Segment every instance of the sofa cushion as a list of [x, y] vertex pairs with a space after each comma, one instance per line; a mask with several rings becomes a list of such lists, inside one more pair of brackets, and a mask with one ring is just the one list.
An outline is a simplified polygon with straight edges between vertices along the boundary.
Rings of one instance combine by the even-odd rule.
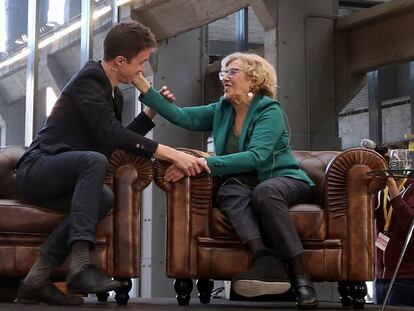
[[[319, 205], [313, 204], [300, 204], [290, 207], [290, 215], [291, 215], [299, 235], [301, 239], [318, 240], [325, 240], [327, 232], [324, 210]], [[217, 208], [213, 208], [211, 217], [210, 218], [210, 236], [214, 238], [229, 239], [233, 239], [238, 240], [237, 235], [224, 214]]]
[[[61, 222], [67, 217], [67, 214], [55, 212], [20, 200], [0, 200], [0, 231], [2, 235], [7, 234], [13, 235], [15, 233], [22, 235], [26, 234], [47, 235]], [[98, 240], [103, 240], [98, 237], [109, 237], [112, 233], [112, 216], [110, 217], [106, 217], [99, 223], [97, 231]]]

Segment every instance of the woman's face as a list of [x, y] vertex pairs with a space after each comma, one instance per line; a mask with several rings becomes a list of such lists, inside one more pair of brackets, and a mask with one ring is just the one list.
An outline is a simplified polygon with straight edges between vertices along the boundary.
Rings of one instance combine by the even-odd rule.
[[244, 70], [244, 65], [242, 61], [238, 59], [235, 59], [228, 64], [226, 68], [222, 68], [222, 72], [225, 72], [222, 80], [222, 84], [224, 88], [224, 95], [225, 99], [229, 101], [233, 101], [240, 98], [247, 98], [247, 94], [251, 91], [252, 81], [251, 77], [246, 74]]

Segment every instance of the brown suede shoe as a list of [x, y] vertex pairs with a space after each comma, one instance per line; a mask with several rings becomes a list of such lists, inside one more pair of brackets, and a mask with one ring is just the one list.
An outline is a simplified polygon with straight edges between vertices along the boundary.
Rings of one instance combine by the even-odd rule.
[[75, 295], [66, 294], [58, 289], [52, 282], [53, 281], [49, 280], [37, 286], [31, 286], [25, 285], [22, 281], [20, 284], [17, 295], [17, 303], [28, 304], [45, 303], [53, 305], [65, 305], [70, 306], [79, 305], [83, 303], [82, 297]]

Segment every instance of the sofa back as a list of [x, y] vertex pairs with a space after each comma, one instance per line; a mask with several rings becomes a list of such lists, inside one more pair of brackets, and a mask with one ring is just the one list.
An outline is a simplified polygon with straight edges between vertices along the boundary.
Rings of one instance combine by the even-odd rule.
[[8, 146], [0, 148], [0, 199], [16, 199], [16, 176], [14, 168], [15, 164], [25, 151], [25, 147], [21, 146]]
[[326, 170], [329, 164], [340, 152], [338, 151], [307, 151], [295, 150], [294, 155], [298, 161], [300, 168], [304, 170], [313, 181], [316, 185], [314, 189], [315, 199], [315, 203], [322, 205], [324, 204], [324, 186], [325, 176]]

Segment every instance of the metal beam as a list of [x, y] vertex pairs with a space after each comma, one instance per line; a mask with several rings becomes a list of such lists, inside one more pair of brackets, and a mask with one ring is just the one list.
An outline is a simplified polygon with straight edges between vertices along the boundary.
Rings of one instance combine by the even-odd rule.
[[40, 11], [39, 7], [40, 5], [38, 0], [29, 0], [28, 9], [28, 46], [29, 54], [27, 59], [26, 80], [26, 92], [25, 115], [25, 146], [29, 146], [33, 139], [35, 121], [36, 109], [38, 102], [37, 98], [38, 86], [39, 60], [39, 50], [38, 46], [39, 40], [39, 19]]
[[118, 23], [119, 19], [119, 9], [117, 4], [118, 0], [112, 0], [112, 23], [114, 24]]
[[236, 50], [239, 51], [247, 51], [248, 49], [248, 8], [246, 7], [236, 13], [235, 24], [235, 32]]
[[93, 58], [93, 14], [94, 0], [83, 0], [81, 10], [82, 21], [81, 30], [81, 39], [80, 66], [83, 67], [85, 63], [89, 60]]
[[379, 89], [378, 84], [378, 70], [376, 70], [368, 73], [368, 90], [369, 112], [369, 135], [370, 139], [378, 143], [382, 143], [382, 107]]

